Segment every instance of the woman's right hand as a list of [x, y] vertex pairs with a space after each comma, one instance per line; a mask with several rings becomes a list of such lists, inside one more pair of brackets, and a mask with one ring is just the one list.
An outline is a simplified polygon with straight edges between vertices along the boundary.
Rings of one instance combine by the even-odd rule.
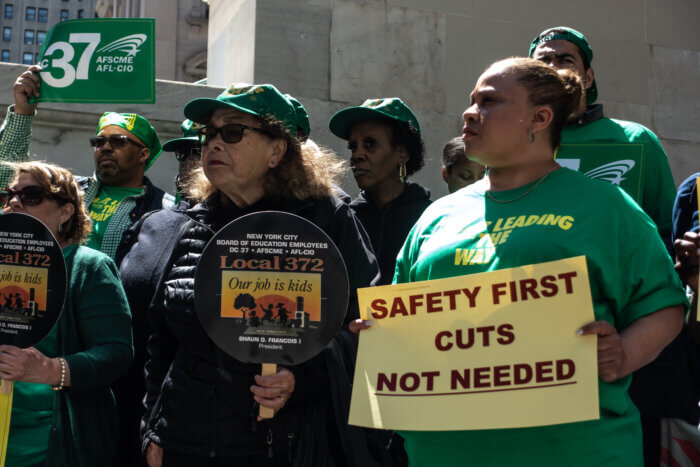
[[146, 460], [149, 467], [162, 467], [163, 450], [162, 448], [153, 442], [150, 442], [146, 450]]
[[351, 321], [348, 325], [349, 330], [355, 334], [359, 334], [361, 330], [369, 329], [373, 324], [373, 320], [367, 320], [358, 319]]
[[696, 232], [689, 231], [684, 234], [683, 238], [677, 239], [674, 243], [677, 261], [675, 265], [676, 270], [684, 284], [687, 284], [696, 293], [698, 289], [698, 268], [700, 252], [700, 235]]

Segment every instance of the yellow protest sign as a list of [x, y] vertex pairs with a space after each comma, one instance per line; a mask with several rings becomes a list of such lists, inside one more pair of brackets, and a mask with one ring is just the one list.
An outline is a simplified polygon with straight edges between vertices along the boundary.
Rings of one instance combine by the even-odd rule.
[[585, 257], [580, 257], [497, 271], [429, 281], [359, 289], [358, 295], [361, 317], [375, 321], [371, 328], [361, 332], [352, 395], [349, 424], [375, 428], [430, 431], [509, 428], [558, 424], [599, 418], [596, 336], [577, 336], [577, 329], [595, 320]]
[[10, 389], [7, 394], [3, 391], [0, 391], [0, 466], [5, 466], [6, 453], [9, 434], [12, 404], [12, 382], [8, 381], [3, 383], [10, 385]]

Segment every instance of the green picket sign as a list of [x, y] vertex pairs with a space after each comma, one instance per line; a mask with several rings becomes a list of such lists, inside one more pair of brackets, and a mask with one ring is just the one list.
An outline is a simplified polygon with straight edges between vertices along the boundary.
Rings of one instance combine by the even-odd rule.
[[56, 24], [48, 32], [43, 43], [39, 57], [39, 64], [42, 68], [40, 96], [32, 102], [113, 103], [155, 103], [155, 20], [151, 18], [107, 18], [70, 20]]

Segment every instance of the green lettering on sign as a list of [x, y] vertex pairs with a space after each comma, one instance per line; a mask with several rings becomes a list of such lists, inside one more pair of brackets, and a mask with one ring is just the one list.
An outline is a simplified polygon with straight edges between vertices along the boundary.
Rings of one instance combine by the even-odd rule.
[[151, 18], [109, 18], [104, 19], [80, 19], [58, 23], [49, 30], [42, 45], [38, 64], [42, 67], [40, 96], [32, 102], [120, 103], [155, 103], [155, 20]]

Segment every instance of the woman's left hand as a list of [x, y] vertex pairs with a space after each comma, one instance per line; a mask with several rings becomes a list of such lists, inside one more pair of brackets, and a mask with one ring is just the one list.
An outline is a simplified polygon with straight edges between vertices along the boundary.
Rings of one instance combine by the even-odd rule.
[[601, 320], [583, 326], [577, 333], [580, 335], [597, 335], [598, 372], [600, 379], [606, 382], [612, 382], [626, 375], [624, 368], [626, 363], [626, 356], [621, 335], [617, 331], [609, 322]]
[[251, 386], [251, 391], [254, 395], [254, 399], [262, 406], [273, 409], [276, 413], [284, 406], [291, 396], [295, 387], [295, 379], [293, 373], [283, 366], [278, 366], [276, 374], [264, 376], [260, 375], [255, 375], [255, 379], [256, 385]]
[[61, 376], [60, 364], [57, 360], [48, 358], [35, 348], [31, 347], [24, 349], [8, 345], [2, 345], [0, 348], [0, 378], [7, 380], [56, 385], [60, 383], [60, 374]]

